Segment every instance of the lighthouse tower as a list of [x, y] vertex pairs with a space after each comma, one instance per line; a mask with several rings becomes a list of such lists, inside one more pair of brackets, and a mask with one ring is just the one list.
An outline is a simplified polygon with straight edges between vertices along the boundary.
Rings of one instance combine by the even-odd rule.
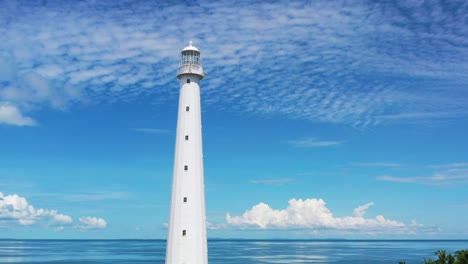
[[189, 46], [182, 50], [182, 55], [177, 76], [180, 81], [180, 92], [174, 166], [169, 229], [166, 254], [166, 264], [208, 264], [204, 187], [201, 114], [200, 91], [200, 82], [205, 76], [201, 62], [199, 50], [190, 42]]

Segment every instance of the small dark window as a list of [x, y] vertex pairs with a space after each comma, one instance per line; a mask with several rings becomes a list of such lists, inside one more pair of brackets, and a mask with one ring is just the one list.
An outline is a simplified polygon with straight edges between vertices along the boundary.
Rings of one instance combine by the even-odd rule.
[[188, 80], [185, 82], [190, 83], [190, 79], [186, 79]]
[[189, 136], [187, 135], [185, 135], [185, 140], [188, 140], [189, 138]]
[[186, 106], [186, 112], [188, 112], [190, 108], [188, 107], [190, 106]]
[[188, 169], [188, 165], [185, 165], [184, 168], [185, 171], [189, 170]]
[[183, 230], [182, 232], [182, 236], [186, 236], [186, 230]]
[[184, 203], [187, 203], [187, 197], [184, 197], [183, 200]]

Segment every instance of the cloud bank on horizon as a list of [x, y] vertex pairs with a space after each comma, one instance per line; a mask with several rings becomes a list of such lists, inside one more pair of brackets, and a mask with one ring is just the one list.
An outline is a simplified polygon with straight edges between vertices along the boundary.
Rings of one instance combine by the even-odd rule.
[[27, 199], [16, 194], [10, 195], [5, 195], [0, 192], [0, 227], [6, 226], [17, 225], [27, 226], [40, 224], [52, 228], [56, 231], [61, 231], [67, 228], [78, 228], [83, 230], [96, 229], [101, 229], [106, 228], [107, 223], [104, 219], [90, 216], [79, 218], [80, 224], [74, 226], [72, 217], [58, 212], [57, 210], [43, 209], [35, 209], [34, 206], [28, 203]]
[[373, 202], [355, 208], [352, 216], [338, 217], [334, 216], [331, 211], [327, 208], [324, 200], [320, 199], [296, 199], [294, 198], [289, 200], [287, 208], [277, 210], [264, 203], [259, 203], [239, 216], [233, 216], [229, 213], [226, 214], [226, 220], [229, 225], [243, 229], [303, 229], [318, 232], [326, 230], [337, 230], [350, 232], [357, 231], [366, 233], [371, 235], [392, 234], [415, 234], [422, 231], [427, 233], [436, 231], [438, 227], [427, 227], [418, 223], [414, 219], [409, 225], [400, 221], [387, 219], [382, 215], [378, 215], [374, 218], [365, 218], [366, 210], [373, 206]]
[[409, 122], [413, 123], [468, 117], [467, 62], [462, 59], [468, 57], [468, 29], [464, 14], [468, 13], [468, 3], [464, 1], [439, 2], [405, 1], [380, 2], [364, 1], [349, 3], [338, 1], [287, 1], [256, 3], [247, 1], [238, 3], [196, 1], [192, 3], [139, 1], [50, 1], [44, 2], [18, 1], [0, 1], [0, 20], [0, 124], [23, 126], [32, 126], [42, 121], [35, 115], [36, 111], [44, 108], [62, 110], [77, 104], [125, 102], [146, 96], [156, 103], [162, 103], [177, 96], [177, 84], [174, 80], [180, 50], [191, 39], [201, 49], [205, 67], [209, 75], [203, 88], [204, 105], [208, 108], [267, 116], [280, 116], [289, 118], [361, 126]]

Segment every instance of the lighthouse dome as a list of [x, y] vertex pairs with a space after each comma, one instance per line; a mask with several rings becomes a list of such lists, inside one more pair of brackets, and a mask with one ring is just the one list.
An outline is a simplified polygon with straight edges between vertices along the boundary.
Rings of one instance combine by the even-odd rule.
[[185, 47], [182, 51], [182, 52], [185, 51], [195, 51], [199, 52], [199, 51], [196, 47], [192, 45], [192, 41], [190, 41], [189, 44], [189, 46]]

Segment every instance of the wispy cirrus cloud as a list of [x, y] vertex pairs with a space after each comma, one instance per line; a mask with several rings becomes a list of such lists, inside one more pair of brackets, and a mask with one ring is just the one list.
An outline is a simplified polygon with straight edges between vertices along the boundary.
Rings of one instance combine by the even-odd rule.
[[409, 183], [430, 185], [439, 186], [452, 186], [468, 184], [468, 168], [457, 168], [455, 169], [451, 169], [439, 171], [432, 173], [432, 175], [422, 176], [407, 176], [409, 177], [386, 175], [382, 175], [375, 178], [380, 181], [385, 181], [401, 183]]
[[453, 186], [461, 184], [468, 184], [468, 163], [463, 162], [443, 164], [425, 165], [412, 165], [388, 162], [355, 162], [351, 165], [361, 167], [371, 167], [380, 168], [380, 170], [391, 169], [394, 173], [394, 169], [398, 169], [401, 175], [401, 172], [406, 170], [413, 174], [414, 169], [428, 171], [419, 175], [410, 175], [406, 176], [396, 175], [392, 175], [391, 173], [385, 172], [375, 178], [375, 180], [402, 183], [406, 183], [421, 184], [439, 186]]
[[468, 162], [460, 162], [456, 163], [442, 164], [433, 165], [429, 165], [428, 167], [434, 169], [455, 169], [464, 168], [468, 169]]
[[200, 46], [206, 70], [210, 74], [202, 86], [205, 107], [225, 111], [238, 111], [251, 114], [364, 126], [430, 120], [448, 120], [468, 116], [467, 97], [466, 91], [468, 63], [460, 58], [468, 57], [468, 27], [463, 14], [468, 13], [468, 3], [442, 3], [361, 2], [349, 5], [341, 1], [294, 1], [229, 3], [216, 1], [207, 3], [195, 2], [190, 7], [178, 2], [165, 3], [145, 1], [90, 1], [75, 2], [53, 1], [33, 3], [26, 1], [4, 1], [0, 3], [0, 33], [3, 37], [0, 47], [0, 101], [14, 106], [22, 116], [27, 117], [38, 108], [65, 109], [77, 103], [110, 103], [146, 98], [157, 103], [163, 103], [177, 95], [177, 82], [174, 77], [181, 47], [190, 39]]
[[292, 178], [272, 178], [270, 179], [256, 179], [250, 180], [250, 183], [262, 185], [275, 186], [282, 186], [292, 182], [296, 180]]
[[151, 128], [133, 128], [134, 131], [143, 133], [156, 134], [169, 134], [170, 132], [170, 130], [163, 129]]
[[288, 141], [289, 144], [294, 147], [301, 148], [307, 148], [324, 147], [328, 147], [341, 145], [343, 143], [342, 141], [338, 141], [320, 140], [316, 138], [307, 138], [303, 139], [297, 140], [292, 140]]
[[100, 201], [105, 200], [114, 200], [129, 199], [133, 197], [133, 194], [128, 192], [116, 192], [103, 191], [99, 192], [94, 192], [72, 193], [64, 193], [59, 195], [64, 199], [64, 200], [76, 202]]
[[401, 167], [402, 165], [397, 163], [385, 162], [356, 162], [352, 163], [353, 166], [364, 167], [384, 167], [390, 168]]

